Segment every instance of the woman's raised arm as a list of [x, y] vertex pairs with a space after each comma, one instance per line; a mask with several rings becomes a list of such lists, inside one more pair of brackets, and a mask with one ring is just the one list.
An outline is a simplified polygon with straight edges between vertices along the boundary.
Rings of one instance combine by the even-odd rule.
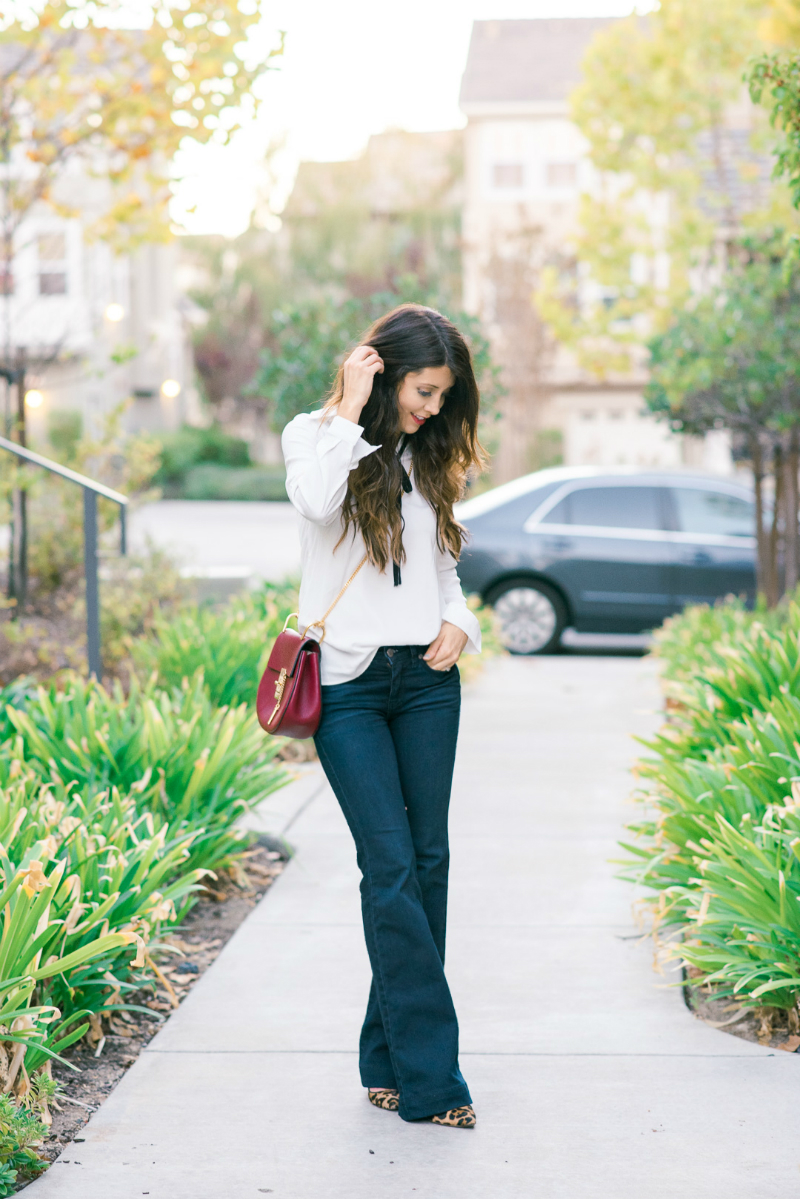
[[345, 497], [349, 472], [358, 465], [359, 461], [377, 448], [363, 440], [361, 426], [338, 415], [328, 418], [313, 414], [299, 414], [285, 428], [282, 435], [282, 447], [287, 470], [286, 489], [293, 506], [307, 519], [317, 524], [329, 524], [337, 517]]

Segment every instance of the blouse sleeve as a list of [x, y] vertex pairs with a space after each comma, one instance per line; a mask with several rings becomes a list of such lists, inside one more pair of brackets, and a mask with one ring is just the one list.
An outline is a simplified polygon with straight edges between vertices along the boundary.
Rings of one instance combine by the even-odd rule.
[[324, 525], [331, 524], [340, 511], [346, 492], [349, 473], [363, 458], [378, 449], [364, 440], [362, 427], [337, 415], [323, 423], [316, 415], [301, 414], [288, 423], [282, 434], [282, 447], [287, 470], [286, 491], [293, 505], [307, 520]]
[[463, 653], [481, 653], [481, 632], [479, 622], [474, 612], [469, 609], [463, 594], [456, 567], [456, 561], [450, 552], [436, 549], [440, 591], [443, 605], [442, 620], [455, 625], [467, 634], [468, 640]]

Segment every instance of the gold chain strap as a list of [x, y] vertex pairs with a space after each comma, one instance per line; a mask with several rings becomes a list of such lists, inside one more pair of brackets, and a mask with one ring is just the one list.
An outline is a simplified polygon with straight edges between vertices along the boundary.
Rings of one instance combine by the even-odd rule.
[[368, 560], [368, 555], [366, 553], [327, 610], [320, 621], [315, 622], [307, 627], [323, 627], [327, 618], [343, 596], [362, 568]]
[[[320, 645], [324, 641], [325, 635], [325, 622], [330, 614], [341, 599], [369, 558], [366, 553], [320, 620], [315, 621], [308, 625], [302, 635], [304, 638], [308, 633], [309, 629], [314, 628], [320, 628], [322, 631], [322, 635], [319, 640]], [[285, 630], [290, 620], [299, 614], [293, 613], [288, 616], [284, 625]]]

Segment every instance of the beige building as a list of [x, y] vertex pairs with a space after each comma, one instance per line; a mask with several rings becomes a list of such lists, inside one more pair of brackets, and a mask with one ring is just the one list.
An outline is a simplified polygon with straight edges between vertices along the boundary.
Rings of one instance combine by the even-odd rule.
[[[25, 418], [33, 441], [43, 444], [50, 414], [58, 409], [79, 412], [86, 430], [98, 432], [103, 416], [124, 400], [130, 401], [124, 421], [131, 430], [174, 428], [197, 413], [188, 323], [190, 310], [176, 283], [177, 254], [175, 244], [146, 245], [130, 255], [115, 255], [107, 245], [84, 234], [91, 217], [92, 188], [99, 185], [76, 171], [60, 181], [58, 199], [84, 215], [66, 219], [46, 203], [36, 206], [16, 233], [13, 261], [0, 286], [0, 358], [15, 365], [24, 354], [29, 395]], [[3, 383], [5, 413], [14, 401]]]
[[580, 193], [593, 190], [594, 174], [583, 137], [569, 116], [568, 96], [579, 80], [581, 59], [593, 35], [610, 24], [610, 18], [483, 21], [475, 22], [459, 101], [466, 116], [463, 233], [464, 302], [467, 309], [480, 315], [489, 333], [508, 388], [494, 473], [499, 482], [545, 465], [560, 448], [565, 464], [671, 466], [685, 462], [726, 474], [732, 467], [725, 437], [715, 436], [690, 446], [642, 411], [644, 375], [603, 384], [579, 368], [572, 357], [556, 344], [534, 309], [532, 297], [540, 268], [547, 262], [570, 261], [569, 238], [576, 222]]

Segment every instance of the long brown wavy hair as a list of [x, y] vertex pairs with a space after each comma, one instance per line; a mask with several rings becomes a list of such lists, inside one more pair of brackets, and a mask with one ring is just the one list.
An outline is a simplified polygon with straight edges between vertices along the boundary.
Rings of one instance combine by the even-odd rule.
[[[360, 529], [369, 558], [382, 572], [390, 561], [405, 562], [401, 509], [398, 501], [402, 488], [402, 472], [397, 450], [401, 432], [397, 392], [406, 375], [433, 367], [448, 366], [455, 380], [445, 397], [441, 411], [409, 437], [415, 485], [436, 513], [437, 545], [459, 559], [465, 531], [453, 516], [453, 505], [463, 494], [469, 472], [482, 469], [485, 459], [477, 434], [480, 395], [468, 345], [456, 327], [438, 311], [416, 304], [403, 304], [375, 322], [358, 343], [373, 347], [384, 362], [384, 372], [375, 375], [371, 394], [359, 418], [366, 441], [381, 448], [363, 458], [350, 475], [343, 507], [343, 541], [352, 525]], [[343, 369], [341, 365], [324, 409], [333, 416], [343, 394]]]

